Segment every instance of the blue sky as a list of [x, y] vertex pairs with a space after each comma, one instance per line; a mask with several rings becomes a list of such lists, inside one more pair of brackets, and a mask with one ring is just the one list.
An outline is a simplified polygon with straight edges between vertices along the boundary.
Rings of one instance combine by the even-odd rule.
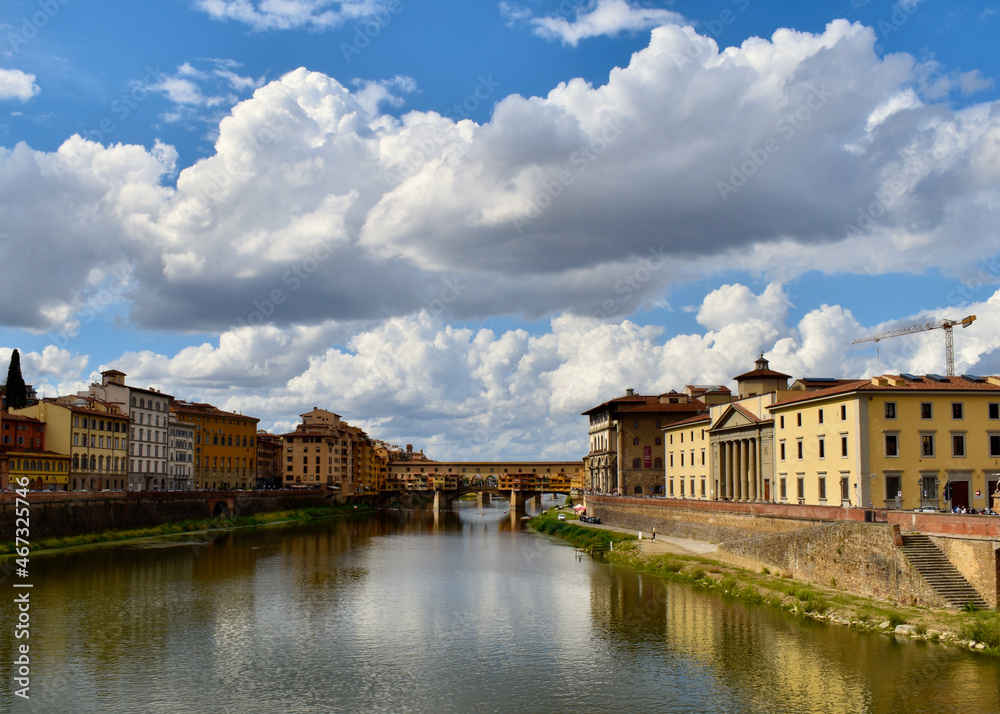
[[383, 439], [420, 444], [436, 457], [579, 457], [586, 446], [580, 411], [632, 388], [648, 393], [731, 379], [764, 350], [778, 369], [800, 376], [860, 376], [876, 371], [943, 372], [942, 340], [935, 332], [882, 344], [880, 351], [849, 346], [851, 338], [899, 325], [977, 313], [976, 326], [955, 336], [960, 371], [1000, 373], [997, 303], [1000, 207], [1000, 15], [995, 3], [934, 1], [781, 3], [742, 0], [676, 3], [598, 0], [450, 3], [409, 0], [178, 0], [150, 3], [13, 0], [0, 7], [0, 257], [17, 268], [0, 285], [0, 362], [19, 347], [28, 380], [50, 395], [82, 389], [102, 367], [123, 369], [131, 382], [259, 416], [266, 427], [285, 428], [312, 405], [329, 407]]

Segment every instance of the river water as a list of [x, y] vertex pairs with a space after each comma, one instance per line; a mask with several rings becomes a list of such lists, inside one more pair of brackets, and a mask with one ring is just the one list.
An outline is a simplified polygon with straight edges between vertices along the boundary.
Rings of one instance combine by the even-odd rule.
[[5, 608], [0, 711], [77, 712], [804, 712], [1000, 712], [1000, 661], [954, 649], [803, 621], [766, 607], [747, 604], [596, 561], [560, 543], [529, 532], [501, 506], [483, 509], [467, 504], [449, 512], [380, 512], [374, 516], [235, 531], [204, 541], [119, 545], [32, 557], [30, 701], [13, 696], [14, 616]]

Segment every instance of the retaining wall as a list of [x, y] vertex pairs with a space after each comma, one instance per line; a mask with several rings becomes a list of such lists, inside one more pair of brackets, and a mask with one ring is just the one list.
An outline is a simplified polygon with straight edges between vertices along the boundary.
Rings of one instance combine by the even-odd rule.
[[586, 496], [587, 511], [608, 524], [648, 533], [655, 526], [657, 533], [719, 544], [718, 558], [752, 570], [769, 569], [800, 580], [854, 592], [881, 599], [930, 607], [944, 607], [948, 604], [935, 593], [894, 544], [893, 527], [929, 533], [963, 575], [992, 607], [1000, 607], [1000, 562], [997, 550], [1000, 538], [990, 535], [1000, 530], [1000, 517], [873, 511], [869, 509], [725, 502], [703, 502], [668, 499]]
[[[87, 493], [28, 492], [30, 535], [32, 541], [53, 537], [71, 536], [108, 530], [122, 530], [149, 527], [168, 522], [205, 518], [215, 515], [218, 507], [229, 515], [236, 516], [328, 505], [330, 501], [320, 492], [263, 491], [259, 492], [121, 492]], [[16, 493], [0, 493], [0, 541], [13, 540], [16, 522], [15, 503]]]

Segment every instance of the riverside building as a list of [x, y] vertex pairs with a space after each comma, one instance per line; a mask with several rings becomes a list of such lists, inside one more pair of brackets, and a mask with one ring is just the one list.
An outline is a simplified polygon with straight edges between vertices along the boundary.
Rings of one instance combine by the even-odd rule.
[[47, 399], [14, 412], [34, 417], [45, 424], [46, 442], [52, 451], [69, 456], [68, 489], [94, 491], [107, 490], [126, 490], [128, 480], [128, 449], [129, 417], [121, 413], [118, 406], [87, 397], [72, 396], [56, 399]]
[[226, 490], [233, 489], [252, 490], [256, 487], [257, 475], [256, 459], [257, 455], [256, 438], [259, 419], [236, 413], [224, 411], [210, 404], [175, 401], [171, 406], [171, 410], [177, 421], [188, 425], [194, 433], [194, 460], [193, 477], [195, 490]]
[[814, 504], [845, 505], [893, 509], [985, 509], [1000, 480], [1000, 376], [879, 375], [801, 394], [787, 394], [769, 408], [776, 422], [775, 435], [779, 449], [776, 465], [780, 501]]
[[133, 387], [125, 383], [126, 374], [117, 370], [106, 370], [101, 373], [102, 380], [101, 384], [90, 384], [89, 391], [78, 395], [91, 397], [116, 406], [120, 412], [130, 417], [128, 472], [127, 488], [131, 491], [152, 490], [165, 490], [168, 468], [168, 452], [169, 406], [173, 397], [158, 390]]
[[674, 391], [656, 396], [641, 396], [628, 389], [625, 396], [614, 398], [582, 413], [589, 418], [589, 450], [586, 460], [587, 470], [585, 487], [599, 493], [613, 493], [623, 495], [664, 495], [664, 457], [663, 428], [705, 412], [708, 403], [729, 398], [729, 389], [720, 386], [700, 387], [690, 386], [680, 393]]

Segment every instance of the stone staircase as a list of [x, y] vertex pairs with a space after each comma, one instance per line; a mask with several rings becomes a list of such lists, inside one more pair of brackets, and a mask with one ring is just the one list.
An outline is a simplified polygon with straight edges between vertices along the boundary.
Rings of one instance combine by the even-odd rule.
[[982, 609], [989, 609], [988, 605], [972, 586], [964, 578], [928, 536], [921, 534], [904, 534], [902, 550], [906, 558], [917, 570], [932, 588], [953, 607], [961, 608], [970, 603]]

